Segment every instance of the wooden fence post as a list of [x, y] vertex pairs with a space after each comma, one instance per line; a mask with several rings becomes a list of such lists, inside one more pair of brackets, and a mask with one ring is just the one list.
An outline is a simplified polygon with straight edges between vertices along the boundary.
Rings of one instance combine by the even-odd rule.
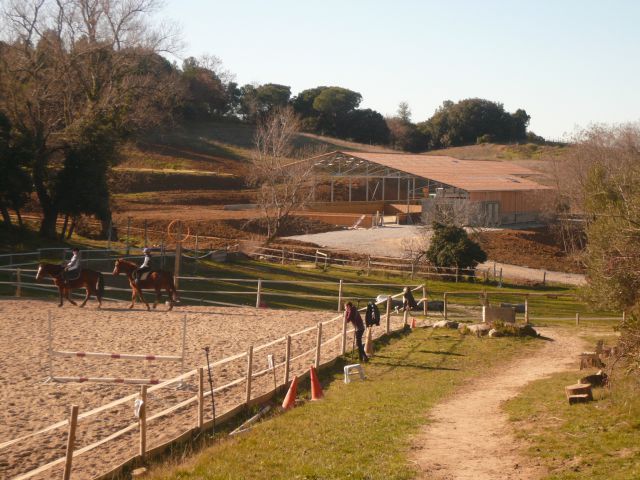
[[285, 263], [285, 250], [284, 248], [282, 249], [281, 264], [284, 265]]
[[371, 257], [372, 256], [368, 255], [367, 260], [367, 276], [371, 275], [370, 274], [371, 268]]
[[411, 265], [411, 271], [410, 278], [412, 279], [414, 278], [415, 270], [415, 264], [412, 260]]
[[528, 300], [528, 296], [529, 295], [525, 296], [525, 304], [524, 306], [525, 310], [524, 314], [525, 324], [528, 324], [529, 322], [529, 309]]
[[260, 308], [261, 300], [262, 280], [260, 279], [259, 278], [257, 283], [256, 302], [256, 308]]
[[287, 385], [289, 381], [290, 370], [291, 348], [291, 336], [287, 334], [286, 339], [285, 355], [284, 378], [284, 384]]
[[339, 282], [338, 301], [337, 312], [340, 312], [342, 309], [343, 286], [343, 282], [342, 278]]
[[447, 320], [448, 314], [447, 294], [446, 291], [443, 295], [443, 312], [444, 320]]
[[576, 326], [579, 326], [580, 320], [580, 313], [578, 312], [576, 312], [575, 318], [575, 322]]
[[76, 405], [72, 405], [71, 410], [69, 421], [69, 426], [67, 443], [66, 454], [66, 458], [63, 475], [63, 480], [70, 480], [71, 476], [73, 455], [75, 442], [75, 437], [77, 425], [78, 411], [79, 407]]
[[546, 277], [547, 273], [545, 270], [543, 273], [543, 278], [542, 282], [543, 286], [546, 285]]
[[499, 283], [499, 288], [502, 288], [503, 286], [503, 269], [501, 266], [500, 270]]
[[142, 404], [140, 409], [139, 420], [140, 432], [139, 447], [139, 451], [140, 457], [144, 460], [146, 453], [146, 442], [147, 426], [146, 422], [147, 402], [147, 385], [142, 385], [141, 388], [140, 397]]
[[404, 309], [403, 318], [403, 327], [406, 327], [408, 324], [408, 310], [406, 309]]
[[176, 290], [179, 288], [179, 279], [181, 267], [182, 245], [181, 240], [176, 243], [175, 257], [174, 270], [174, 283]]
[[198, 370], [198, 414], [197, 425], [199, 429], [202, 429], [204, 421], [204, 370], [201, 366]]
[[16, 294], [15, 292], [16, 297], [21, 297], [21, 269], [18, 267], [16, 270], [16, 279], [17, 283], [16, 288]]
[[625, 323], [626, 321], [626, 311], [623, 311], [622, 314], [622, 322]]
[[246, 403], [248, 404], [251, 399], [252, 377], [253, 346], [252, 345], [248, 347], [247, 356], [247, 363], [246, 386]]
[[459, 269], [460, 268], [456, 267], [455, 272], [455, 282], [458, 283], [459, 281]]
[[386, 318], [386, 333], [389, 334], [391, 330], [390, 325], [391, 310], [391, 306], [392, 300], [391, 295], [388, 295], [387, 299]]
[[426, 285], [423, 284], [422, 287], [423, 307], [423, 313], [425, 316], [426, 317], [428, 312], [428, 308], [427, 295]]
[[346, 352], [346, 348], [347, 328], [347, 322], [345, 318], [343, 318], [342, 328], [341, 347], [341, 353], [343, 356]]
[[316, 344], [315, 365], [315, 369], [319, 369], [321, 359], [321, 355], [322, 333], [322, 322], [317, 323], [317, 339]]

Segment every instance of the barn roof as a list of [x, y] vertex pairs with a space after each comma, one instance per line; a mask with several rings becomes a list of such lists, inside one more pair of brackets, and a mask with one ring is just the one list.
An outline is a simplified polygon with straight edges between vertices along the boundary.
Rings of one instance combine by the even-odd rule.
[[551, 188], [525, 178], [526, 176], [540, 175], [540, 173], [510, 162], [475, 160], [464, 160], [451, 157], [420, 154], [386, 153], [350, 151], [332, 153], [355, 158], [371, 162], [418, 177], [432, 180], [470, 192], [495, 191], [516, 191], [547, 190]]

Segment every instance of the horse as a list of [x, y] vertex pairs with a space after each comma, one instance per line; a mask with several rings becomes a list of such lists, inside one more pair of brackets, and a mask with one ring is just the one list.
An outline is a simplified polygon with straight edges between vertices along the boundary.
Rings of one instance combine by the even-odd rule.
[[74, 289], [83, 287], [86, 291], [86, 295], [84, 300], [79, 307], [84, 307], [91, 295], [95, 295], [99, 303], [98, 308], [101, 308], [102, 298], [104, 291], [104, 278], [102, 273], [87, 269], [81, 269], [77, 278], [66, 282], [63, 277], [64, 267], [60, 265], [41, 262], [38, 266], [36, 281], [40, 281], [45, 275], [49, 276], [53, 279], [54, 285], [59, 289], [59, 307], [63, 306], [64, 297], [72, 304], [77, 306], [76, 302], [70, 298], [69, 294]]
[[169, 311], [172, 310], [174, 303], [179, 301], [177, 292], [175, 286], [172, 272], [162, 271], [150, 271], [145, 279], [140, 281], [137, 286], [134, 274], [138, 267], [135, 263], [120, 258], [116, 260], [113, 272], [113, 276], [117, 276], [121, 271], [127, 275], [132, 291], [132, 300], [129, 308], [132, 309], [138, 296], [150, 311], [149, 304], [144, 300], [142, 289], [154, 289], [156, 293], [156, 298], [153, 307], [155, 309], [161, 300], [161, 290], [165, 289], [169, 298]]

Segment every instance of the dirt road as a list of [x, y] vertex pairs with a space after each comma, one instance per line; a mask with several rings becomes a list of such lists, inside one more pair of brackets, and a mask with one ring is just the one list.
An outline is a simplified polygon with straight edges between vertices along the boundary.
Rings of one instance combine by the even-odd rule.
[[[404, 254], [404, 247], [407, 242], [417, 241], [423, 235], [417, 226], [401, 225], [390, 225], [382, 228], [372, 229], [342, 230], [322, 233], [292, 236], [287, 238], [314, 243], [326, 248], [346, 250], [374, 256], [384, 256], [402, 258]], [[542, 282], [544, 277], [547, 282], [574, 285], [582, 285], [586, 283], [585, 275], [552, 271], [547, 271], [539, 269], [494, 262], [490, 260], [478, 266], [480, 270], [490, 269], [492, 274], [495, 263], [497, 275], [502, 267], [504, 279], [520, 279], [524, 280]]]
[[544, 474], [544, 469], [519, 455], [520, 443], [512, 436], [507, 416], [500, 407], [503, 402], [515, 396], [523, 386], [532, 381], [566, 369], [575, 364], [576, 354], [581, 351], [584, 342], [574, 334], [554, 328], [554, 330], [539, 330], [544, 335], [553, 339], [533, 355], [516, 361], [507, 367], [490, 373], [485, 378], [476, 378], [459, 393], [437, 406], [430, 414], [431, 423], [423, 429], [414, 442], [413, 460], [417, 463], [420, 474], [417, 478], [433, 480], [534, 480]]

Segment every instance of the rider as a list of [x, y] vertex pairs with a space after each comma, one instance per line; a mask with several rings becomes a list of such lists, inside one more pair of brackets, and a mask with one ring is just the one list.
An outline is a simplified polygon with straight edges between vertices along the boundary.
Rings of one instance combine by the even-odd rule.
[[144, 272], [147, 272], [151, 270], [150, 261], [151, 263], [151, 249], [145, 247], [143, 250], [144, 257], [143, 262], [140, 266], [134, 273], [135, 280], [136, 286], [139, 286], [140, 278]]
[[80, 250], [75, 246], [72, 250], [72, 258], [66, 264], [63, 271], [63, 278], [66, 284], [69, 280], [68, 279], [76, 276], [80, 269]]

